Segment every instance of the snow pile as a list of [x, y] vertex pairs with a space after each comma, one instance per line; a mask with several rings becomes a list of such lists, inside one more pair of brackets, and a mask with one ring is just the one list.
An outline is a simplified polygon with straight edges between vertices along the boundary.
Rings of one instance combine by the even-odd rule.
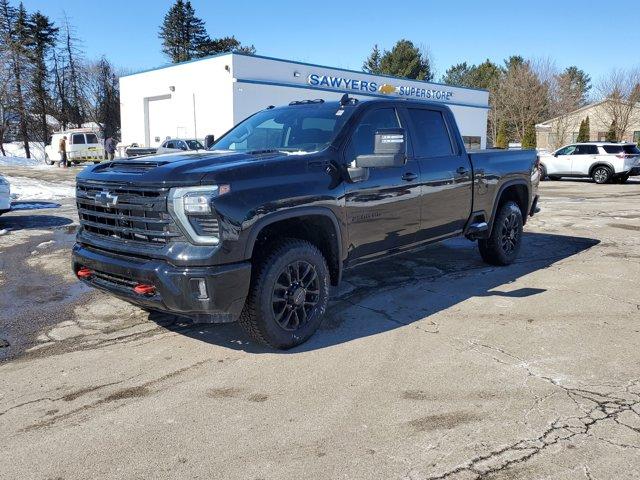
[[75, 188], [73, 182], [60, 182], [54, 183], [31, 178], [19, 177], [10, 177], [4, 176], [9, 181], [11, 189], [11, 196], [16, 200], [45, 200], [67, 198], [71, 198], [75, 197]]
[[32, 158], [28, 159], [24, 157], [12, 156], [0, 156], [0, 166], [30, 167], [42, 168], [47, 166], [41, 161]]
[[[21, 142], [4, 143], [3, 146], [5, 152], [8, 157], [27, 157], [23, 146], [25, 145]], [[44, 144], [41, 142], [30, 142], [29, 144], [31, 159], [35, 160], [39, 163], [44, 164], [45, 153], [44, 148]], [[3, 158], [0, 152], [0, 160]]]

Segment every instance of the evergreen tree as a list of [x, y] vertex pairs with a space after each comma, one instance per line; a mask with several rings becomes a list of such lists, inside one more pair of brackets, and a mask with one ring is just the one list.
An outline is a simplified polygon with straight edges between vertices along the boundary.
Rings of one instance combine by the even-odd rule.
[[38, 140], [46, 142], [49, 132], [47, 116], [51, 103], [48, 87], [49, 76], [48, 67], [48, 62], [51, 52], [56, 42], [58, 30], [49, 19], [49, 18], [39, 12], [35, 12], [29, 19], [29, 34], [32, 42], [33, 76], [31, 84], [31, 89], [34, 113], [38, 116], [39, 123], [38, 134]]
[[496, 137], [495, 148], [504, 149], [508, 148], [508, 141], [509, 143], [507, 132], [506, 124], [503, 120], [499, 124], [498, 132]]
[[385, 51], [380, 60], [380, 69], [383, 74], [428, 81], [433, 79], [433, 73], [431, 63], [427, 53], [422, 51], [409, 40], [403, 39], [397, 42], [391, 51]]
[[618, 141], [617, 136], [617, 123], [615, 119], [614, 119], [611, 124], [609, 129], [606, 134], [605, 141], [610, 142], [616, 142]]
[[576, 142], [588, 142], [590, 138], [589, 116], [588, 118], [588, 116], [583, 120], [581, 121], [577, 138], [576, 137]]
[[451, 66], [449, 69], [447, 69], [441, 81], [447, 85], [462, 86], [470, 87], [471, 79], [471, 73], [475, 66], [470, 66], [465, 62]]
[[26, 93], [28, 89], [29, 69], [31, 65], [30, 52], [30, 40], [28, 24], [28, 17], [25, 7], [21, 2], [17, 10], [9, 4], [8, 0], [1, 0], [0, 5], [0, 24], [2, 40], [0, 47], [7, 58], [11, 72], [11, 85], [10, 89], [14, 102], [12, 109], [18, 117], [18, 129], [19, 135], [23, 142], [26, 157], [30, 159], [29, 136], [29, 114], [26, 101]]
[[536, 135], [535, 128], [534, 124], [530, 123], [525, 127], [524, 135], [522, 141], [522, 149], [536, 149]]
[[588, 95], [591, 88], [591, 78], [587, 73], [575, 66], [570, 66], [563, 71], [560, 75], [560, 78], [565, 80], [563, 83], [569, 90], [568, 94], [576, 98], [578, 108], [584, 106], [588, 103]]
[[382, 55], [377, 44], [375, 44], [370, 55], [365, 61], [362, 66], [362, 70], [370, 74], [377, 74], [381, 73], [381, 69], [380, 64]]
[[239, 52], [251, 54], [255, 53], [255, 46], [243, 46], [234, 36], [211, 39], [207, 33], [204, 20], [197, 17], [190, 1], [176, 0], [165, 16], [159, 32], [159, 37], [162, 41], [162, 52], [168, 56], [172, 63], [176, 63], [204, 57], [214, 54], [228, 52]]

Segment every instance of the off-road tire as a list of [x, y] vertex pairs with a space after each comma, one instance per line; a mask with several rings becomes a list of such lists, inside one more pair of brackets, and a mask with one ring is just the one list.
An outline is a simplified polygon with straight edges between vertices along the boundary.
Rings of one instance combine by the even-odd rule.
[[595, 167], [592, 173], [592, 178], [596, 184], [606, 184], [612, 179], [613, 173], [609, 167], [602, 165]]
[[492, 230], [490, 236], [486, 239], [479, 239], [478, 245], [481, 256], [484, 261], [492, 265], [504, 266], [513, 263], [518, 256], [522, 241], [523, 225], [523, 219], [521, 210], [516, 203], [512, 201], [508, 201], [499, 207], [494, 220]]
[[[301, 344], [314, 334], [320, 325], [328, 303], [330, 278], [326, 260], [317, 247], [307, 241], [288, 238], [276, 243], [255, 267], [247, 299], [239, 320], [241, 326], [253, 340], [276, 349], [288, 349]], [[289, 305], [289, 300], [285, 300], [285, 308], [298, 309], [295, 313], [299, 326], [293, 330], [289, 330], [277, 322], [276, 304], [279, 300], [276, 296], [276, 291], [282, 289], [278, 282], [292, 277], [290, 267], [295, 264], [310, 265], [318, 278], [315, 284], [318, 294], [307, 293], [306, 287], [303, 300], [306, 304], [308, 299], [315, 302], [309, 313], [297, 314], [301, 306]], [[282, 296], [290, 299], [294, 292], [290, 295], [283, 291]], [[304, 322], [299, 317], [304, 315]], [[316, 291], [315, 287], [308, 291]]]

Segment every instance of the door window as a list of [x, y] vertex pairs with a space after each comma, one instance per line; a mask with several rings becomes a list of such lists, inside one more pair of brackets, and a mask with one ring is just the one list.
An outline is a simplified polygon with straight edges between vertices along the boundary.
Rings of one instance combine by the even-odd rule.
[[396, 110], [393, 108], [382, 108], [366, 112], [359, 122], [353, 134], [346, 151], [346, 158], [349, 163], [353, 162], [358, 155], [374, 154], [375, 132], [380, 129], [400, 128], [401, 126]]
[[573, 152], [573, 155], [597, 155], [598, 151], [597, 146], [593, 145], [578, 145]]
[[75, 145], [76, 144], [83, 144], [85, 143], [85, 139], [84, 134], [78, 133], [71, 135], [71, 144]]
[[172, 141], [169, 141], [165, 143], [165, 148], [171, 149], [176, 148], [175, 145], [176, 144]]
[[95, 144], [99, 143], [96, 135], [92, 133], [88, 133], [87, 135], [86, 133], [86, 143], [89, 144]]
[[556, 152], [556, 155], [560, 156], [561, 155], [571, 155], [576, 150], [576, 146], [575, 145], [572, 145], [562, 148]]
[[449, 156], [453, 154], [453, 149], [451, 139], [442, 113], [438, 111], [425, 109], [409, 108], [408, 111], [416, 132], [414, 144], [415, 152], [416, 156], [422, 158]]

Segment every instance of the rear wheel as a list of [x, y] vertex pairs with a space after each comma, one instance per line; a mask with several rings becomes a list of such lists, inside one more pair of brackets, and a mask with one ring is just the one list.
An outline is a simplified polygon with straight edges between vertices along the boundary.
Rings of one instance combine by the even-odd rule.
[[239, 323], [254, 340], [277, 349], [288, 349], [305, 342], [320, 326], [328, 302], [329, 290], [329, 273], [325, 258], [317, 248], [309, 242], [296, 239], [287, 239], [276, 245], [260, 263], [252, 280], [248, 297], [240, 317]]
[[606, 166], [597, 166], [592, 173], [592, 177], [595, 183], [600, 184], [605, 184], [610, 181], [612, 176], [612, 172], [610, 168]]
[[493, 265], [510, 265], [517, 257], [521, 246], [523, 227], [523, 219], [521, 210], [515, 202], [510, 201], [503, 204], [499, 209], [494, 220], [492, 230], [488, 239], [479, 239], [478, 244], [480, 253], [484, 261]]
[[45, 154], [44, 160], [45, 164], [50, 166], [54, 165], [54, 161], [51, 160], [47, 154]]
[[540, 166], [540, 180], [543, 181], [547, 179], [547, 172], [546, 168], [542, 163]]

